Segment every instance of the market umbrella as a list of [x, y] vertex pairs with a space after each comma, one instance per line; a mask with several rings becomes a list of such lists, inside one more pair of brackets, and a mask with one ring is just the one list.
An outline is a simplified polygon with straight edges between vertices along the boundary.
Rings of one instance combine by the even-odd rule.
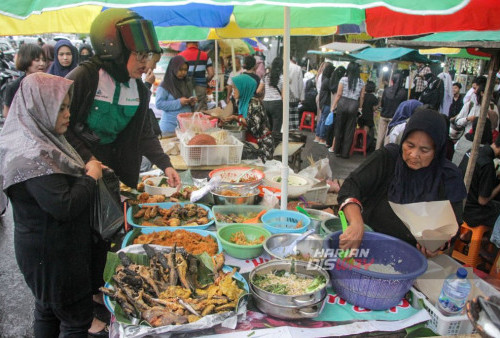
[[[291, 0], [287, 1], [277, 0], [210, 0], [210, 6], [215, 5], [231, 10], [239, 27], [247, 29], [273, 28], [282, 30], [283, 37], [284, 79], [288, 78], [290, 55], [290, 34], [291, 28], [320, 27], [344, 24], [360, 24], [365, 18], [365, 9], [380, 6], [386, 6], [392, 10], [409, 14], [427, 15], [432, 14], [451, 14], [465, 6], [470, 0], [421, 0], [417, 2], [413, 0], [387, 0], [383, 1], [369, 0], [316, 0], [312, 2], [300, 0]], [[59, 10], [85, 4], [85, 1], [71, 0], [56, 0], [23, 4], [13, 0], [4, 0], [0, 5], [0, 24], [4, 27], [10, 23], [5, 21], [6, 16], [19, 19], [25, 18], [32, 13], [40, 13], [44, 11]], [[139, 3], [133, 0], [110, 0], [108, 1], [95, 1], [94, 4], [112, 7], [133, 7], [135, 11], [140, 7], [154, 5], [163, 8], [167, 6], [176, 6], [185, 4], [188, 10], [200, 5], [190, 0], [159, 0], [152, 3], [145, 2]], [[286, 209], [287, 199], [288, 165], [288, 148], [283, 146], [282, 191], [281, 207]], [[289, 83], [285, 79], [283, 90], [283, 120], [288, 122], [289, 94]], [[288, 144], [288, 123], [283, 124], [283, 144]], [[208, 16], [206, 12], [197, 12], [191, 9], [186, 15], [196, 14], [200, 16]], [[187, 25], [208, 27], [189, 19]], [[165, 25], [173, 26], [167, 19]], [[230, 14], [226, 18], [229, 23]], [[72, 24], [68, 19], [67, 24]]]

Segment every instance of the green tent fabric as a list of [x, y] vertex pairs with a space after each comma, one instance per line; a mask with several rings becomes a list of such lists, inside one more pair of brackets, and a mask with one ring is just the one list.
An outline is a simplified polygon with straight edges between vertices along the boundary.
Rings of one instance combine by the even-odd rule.
[[[453, 13], [467, 5], [470, 0], [421, 0], [417, 1], [411, 0], [318, 0], [311, 1], [296, 0], [207, 0], [202, 3], [209, 5], [225, 6], [248, 7], [256, 5], [275, 6], [282, 9], [283, 6], [302, 8], [321, 7], [328, 7], [340, 9], [351, 8], [362, 10], [364, 16], [364, 9], [379, 6], [385, 6], [395, 11], [411, 14], [448, 14]], [[0, 13], [4, 15], [20, 18], [24, 18], [33, 13], [39, 13], [49, 10], [56, 10], [64, 8], [75, 7], [89, 4], [89, 1], [77, 0], [46, 0], [42, 1], [22, 0], [3, 0], [0, 5]], [[108, 0], [104, 1], [95, 0], [90, 4], [111, 7], [135, 7], [140, 4], [140, 6], [178, 6], [201, 2], [198, 0], [156, 0], [152, 1], [122, 0]], [[317, 17], [309, 17], [308, 21], [315, 21]], [[335, 24], [327, 24], [330, 26]]]
[[393, 60], [408, 61], [428, 63], [432, 61], [420, 54], [417, 50], [406, 48], [367, 48], [360, 52], [355, 54], [350, 55], [355, 58], [373, 62], [381, 62]]
[[471, 59], [488, 60], [491, 58], [487, 57], [486, 57], [469, 54], [466, 49], [462, 48], [459, 53], [455, 54], [447, 54], [445, 55], [449, 58], [464, 58]]
[[416, 39], [414, 41], [437, 42], [445, 42], [468, 41], [500, 41], [500, 31], [457, 31], [455, 32], [447, 32], [430, 34], [430, 35]]

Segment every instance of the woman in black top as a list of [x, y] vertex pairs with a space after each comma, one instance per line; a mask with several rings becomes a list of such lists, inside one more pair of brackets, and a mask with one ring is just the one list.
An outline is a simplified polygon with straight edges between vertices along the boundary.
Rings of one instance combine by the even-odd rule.
[[344, 249], [358, 247], [364, 233], [364, 222], [376, 231], [396, 237], [418, 247], [427, 257], [437, 254], [417, 245], [416, 240], [389, 205], [389, 201], [400, 204], [449, 200], [452, 205], [458, 223], [461, 224], [462, 212], [462, 201], [466, 196], [466, 191], [461, 174], [458, 168], [446, 158], [446, 143], [447, 131], [445, 121], [441, 115], [435, 111], [428, 109], [423, 109], [414, 113], [408, 122], [402, 137], [402, 145], [389, 144], [373, 153], [368, 159], [349, 175], [339, 191], [338, 201], [349, 222], [349, 227], [340, 237], [340, 246]]
[[358, 119], [358, 123], [359, 127], [364, 129], [367, 134], [367, 149], [372, 149], [372, 144], [374, 140], [374, 113], [378, 106], [379, 101], [374, 94], [376, 88], [374, 81], [367, 81], [365, 88], [365, 95], [363, 103], [362, 111], [362, 115]]
[[400, 73], [394, 73], [392, 79], [393, 85], [385, 89], [382, 96], [381, 105], [382, 110], [380, 116], [378, 127], [376, 149], [379, 149], [384, 143], [385, 136], [387, 132], [387, 127], [394, 115], [400, 103], [407, 99], [407, 92], [404, 87], [404, 76]]
[[16, 69], [25, 73], [26, 74], [8, 84], [5, 90], [4, 97], [3, 116], [7, 118], [10, 106], [17, 91], [21, 83], [25, 76], [37, 72], [44, 72], [46, 69], [46, 60], [44, 52], [40, 46], [36, 44], [23, 44], [19, 49], [16, 60]]
[[59, 336], [85, 337], [92, 321], [91, 265], [91, 246], [92, 238], [90, 221], [92, 204], [96, 182], [102, 175], [101, 163], [97, 161], [84, 162], [63, 136], [69, 125], [69, 109], [73, 81], [39, 72], [27, 76], [22, 83], [12, 103], [10, 114], [0, 135], [0, 182], [12, 204], [15, 228], [14, 244], [16, 257], [20, 270], [35, 298], [34, 323], [35, 337], [55, 337]]

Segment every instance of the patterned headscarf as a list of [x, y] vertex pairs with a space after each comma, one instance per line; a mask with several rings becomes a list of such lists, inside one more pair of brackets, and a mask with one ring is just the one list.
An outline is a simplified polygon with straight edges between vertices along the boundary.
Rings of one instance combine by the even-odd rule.
[[9, 116], [0, 135], [0, 181], [3, 191], [15, 184], [23, 182], [32, 178], [55, 174], [64, 174], [74, 176], [81, 176], [85, 174], [85, 163], [75, 150], [67, 141], [63, 135], [56, 134], [55, 127], [60, 107], [66, 95], [71, 94], [73, 81], [60, 77], [44, 73], [32, 73], [23, 80], [15, 96], [9, 111]]

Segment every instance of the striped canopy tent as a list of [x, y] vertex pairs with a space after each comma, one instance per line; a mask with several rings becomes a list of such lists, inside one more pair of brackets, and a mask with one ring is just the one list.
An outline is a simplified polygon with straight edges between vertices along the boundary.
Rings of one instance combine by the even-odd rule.
[[[0, 22], [2, 35], [24, 35], [56, 32], [63, 33], [88, 33], [92, 21], [104, 7], [124, 7], [133, 9], [145, 17], [152, 20], [157, 30], [158, 35], [162, 36], [162, 30], [174, 27], [177, 32], [192, 26], [219, 29], [228, 26], [232, 13], [238, 27], [242, 29], [277, 29], [283, 37], [284, 79], [288, 78], [288, 72], [290, 56], [290, 36], [292, 28], [313, 28], [328, 27], [346, 24], [361, 24], [365, 19], [368, 11], [382, 6], [387, 10], [412, 16], [422, 17], [426, 15], [450, 15], [462, 9], [472, 1], [487, 1], [485, 0], [358, 0], [287, 0], [157, 0], [153, 2], [132, 0], [87, 1], [83, 0], [48, 0], [40, 1], [18, 0], [5, 0], [0, 3]], [[281, 208], [287, 208], [288, 148], [283, 148], [282, 191]], [[283, 120], [288, 121], [289, 106], [288, 81], [284, 81], [283, 96]], [[283, 143], [288, 144], [288, 123], [283, 124]], [[404, 35], [399, 32], [386, 36]], [[435, 32], [442, 31], [438, 27]]]

